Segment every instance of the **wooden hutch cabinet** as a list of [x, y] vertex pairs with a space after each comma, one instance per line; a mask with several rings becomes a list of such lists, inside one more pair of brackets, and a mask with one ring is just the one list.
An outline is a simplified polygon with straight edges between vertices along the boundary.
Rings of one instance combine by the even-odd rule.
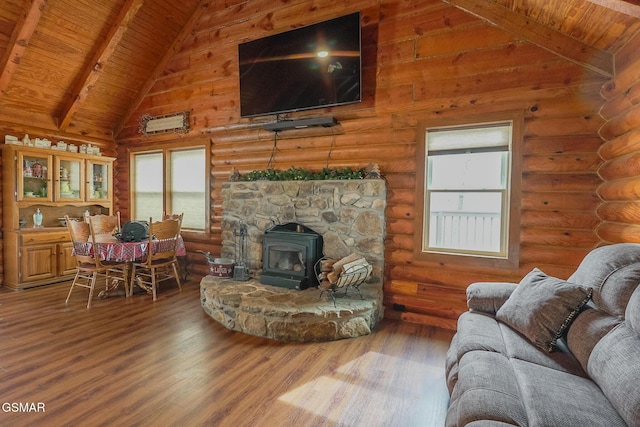
[[[68, 280], [75, 274], [75, 260], [72, 256], [72, 246], [67, 229], [59, 219], [67, 215], [73, 218], [81, 218], [87, 210], [92, 214], [111, 214], [113, 209], [113, 158], [47, 149], [5, 144], [2, 149], [2, 168], [4, 286], [16, 290]], [[39, 209], [42, 214], [42, 226], [36, 227], [34, 223], [34, 214]]]

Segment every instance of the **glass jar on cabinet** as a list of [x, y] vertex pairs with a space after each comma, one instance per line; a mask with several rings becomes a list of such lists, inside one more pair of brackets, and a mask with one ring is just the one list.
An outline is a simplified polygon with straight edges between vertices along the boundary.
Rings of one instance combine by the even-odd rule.
[[56, 156], [56, 176], [55, 180], [56, 188], [56, 200], [61, 201], [84, 200], [84, 189], [82, 183], [84, 179], [84, 164], [83, 160], [72, 157], [60, 156]]
[[88, 165], [87, 172], [89, 174], [88, 179], [87, 199], [92, 201], [99, 200], [107, 200], [111, 198], [110, 189], [111, 178], [109, 175], [110, 163], [91, 160], [87, 160]]

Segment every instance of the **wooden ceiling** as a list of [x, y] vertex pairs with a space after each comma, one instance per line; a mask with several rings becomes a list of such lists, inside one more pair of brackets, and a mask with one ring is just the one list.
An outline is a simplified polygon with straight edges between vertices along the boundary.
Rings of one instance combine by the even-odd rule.
[[[0, 123], [6, 127], [36, 128], [105, 140], [114, 140], [125, 122], [131, 117], [158, 75], [162, 73], [173, 52], [179, 51], [181, 44], [202, 14], [213, 13], [227, 3], [199, 0], [1, 0], [0, 5]], [[581, 65], [607, 76], [614, 75], [614, 56], [640, 29], [640, 0], [493, 0], [480, 2], [475, 0], [442, 0], [488, 22]]]
[[0, 121], [30, 125], [109, 140], [113, 140], [113, 132], [125, 117], [130, 105], [135, 102], [165, 56], [172, 50], [195, 10], [200, 0], [3, 0], [0, 5]]

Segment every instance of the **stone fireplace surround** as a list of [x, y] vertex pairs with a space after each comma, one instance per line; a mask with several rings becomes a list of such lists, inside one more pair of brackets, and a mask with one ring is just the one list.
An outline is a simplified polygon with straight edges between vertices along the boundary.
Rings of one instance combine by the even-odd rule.
[[[321, 341], [361, 336], [370, 333], [383, 316], [382, 295], [382, 281], [384, 266], [384, 251], [386, 187], [383, 179], [359, 180], [229, 182], [223, 184], [222, 195], [223, 214], [222, 225], [222, 248], [221, 257], [234, 259], [236, 251], [236, 239], [234, 232], [242, 222], [247, 225], [247, 267], [252, 280], [244, 282], [207, 276], [201, 281], [201, 301], [204, 311], [227, 328], [255, 335], [285, 341]], [[354, 288], [345, 296], [341, 289], [337, 294], [335, 307], [331, 298], [316, 288], [301, 290], [289, 289], [259, 284], [259, 278], [262, 266], [262, 239], [265, 231], [274, 225], [288, 222], [300, 223], [321, 234], [324, 242], [323, 255], [338, 259], [355, 252], [365, 257], [373, 267], [372, 277], [361, 287], [362, 299]]]

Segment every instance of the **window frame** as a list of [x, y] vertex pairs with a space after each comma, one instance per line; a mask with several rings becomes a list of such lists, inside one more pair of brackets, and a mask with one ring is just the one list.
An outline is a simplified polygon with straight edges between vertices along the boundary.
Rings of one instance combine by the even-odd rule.
[[[414, 254], [417, 259], [445, 263], [458, 263], [491, 267], [516, 269], [519, 265], [521, 186], [522, 169], [521, 164], [521, 148], [523, 143], [524, 119], [524, 111], [508, 111], [483, 114], [424, 120], [419, 122], [417, 128], [417, 148], [416, 153], [417, 159], [415, 220], [416, 230], [414, 237]], [[460, 128], [478, 128], [493, 124], [507, 123], [511, 123], [512, 129], [510, 153], [511, 163], [506, 193], [508, 206], [504, 212], [508, 215], [507, 223], [503, 225], [507, 234], [506, 239], [507, 247], [504, 256], [487, 255], [473, 251], [455, 250], [446, 250], [439, 251], [423, 250], [424, 244], [425, 229], [429, 222], [427, 206], [428, 154], [426, 134], [428, 130], [442, 130]]]
[[[206, 190], [210, 188], [210, 147], [205, 143], [189, 143], [175, 144], [170, 145], [164, 144], [150, 145], [142, 147], [135, 147], [129, 148], [129, 205], [130, 219], [136, 218], [135, 205], [135, 198], [133, 188], [135, 181], [135, 163], [134, 159], [136, 155], [162, 153], [163, 184], [162, 201], [163, 209], [167, 212], [173, 213], [169, 206], [171, 198], [170, 196], [171, 188], [171, 164], [170, 160], [172, 152], [203, 149], [205, 157], [205, 208], [211, 205], [211, 198], [210, 191]], [[205, 218], [204, 230], [194, 229], [182, 229], [181, 234], [191, 234], [195, 236], [210, 235], [210, 212], [207, 209], [203, 214]]]

